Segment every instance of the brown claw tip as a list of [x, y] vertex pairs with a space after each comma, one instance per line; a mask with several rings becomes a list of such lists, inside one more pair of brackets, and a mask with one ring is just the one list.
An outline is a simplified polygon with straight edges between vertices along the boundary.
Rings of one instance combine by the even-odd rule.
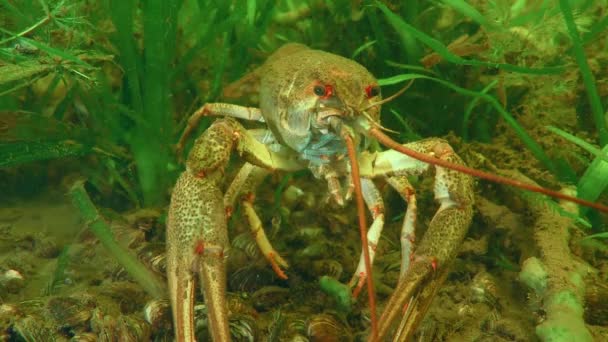
[[352, 297], [355, 299], [357, 299], [363, 288], [364, 284], [364, 282], [360, 281], [357, 286], [353, 291], [352, 293]]
[[289, 277], [285, 274], [276, 261], [273, 253], [269, 253], [269, 258], [271, 265], [271, 266], [275, 273], [280, 279], [287, 280], [288, 278]]

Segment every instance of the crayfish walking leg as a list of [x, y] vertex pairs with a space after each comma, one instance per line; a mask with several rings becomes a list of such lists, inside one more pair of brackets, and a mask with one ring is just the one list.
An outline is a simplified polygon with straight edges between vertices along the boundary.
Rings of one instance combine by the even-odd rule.
[[[455, 257], [471, 223], [473, 210], [472, 209], [474, 199], [472, 177], [450, 169], [435, 167], [435, 199], [441, 204], [422, 239], [411, 254], [413, 238], [409, 237], [413, 230], [415, 222], [415, 199], [412, 186], [401, 177], [426, 172], [432, 167], [428, 164], [411, 158], [393, 150], [389, 150], [375, 155], [363, 155], [361, 164], [362, 175], [368, 177], [388, 176], [392, 186], [398, 188], [410, 205], [414, 205], [404, 221], [402, 260], [409, 259], [402, 263], [402, 276], [379, 321], [378, 338], [369, 341], [383, 341], [388, 334], [393, 323], [398, 317], [402, 317], [402, 332], [396, 340], [407, 339], [411, 337], [417, 325], [424, 316], [434, 296], [435, 292], [442, 283], [452, 261]], [[457, 164], [463, 164], [461, 160], [447, 143], [440, 139], [428, 139], [405, 145], [409, 149]]]

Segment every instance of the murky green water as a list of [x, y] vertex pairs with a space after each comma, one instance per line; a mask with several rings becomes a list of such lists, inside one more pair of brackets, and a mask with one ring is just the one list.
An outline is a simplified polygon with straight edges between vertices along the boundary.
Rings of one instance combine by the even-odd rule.
[[[229, 133], [227, 141], [242, 143], [246, 128], [265, 154], [278, 153], [258, 163], [275, 168], [287, 157], [301, 169], [295, 172], [269, 172], [255, 188], [246, 181], [218, 220], [226, 215], [229, 244], [220, 251], [226, 264], [230, 333], [236, 341], [363, 341], [372, 333], [372, 315], [365, 288], [355, 299], [348, 284], [357, 272], [361, 243], [343, 132], [354, 132], [364, 183], [368, 226], [384, 212], [384, 229], [376, 247], [373, 276], [378, 318], [384, 311], [399, 281], [402, 260], [436, 266], [415, 289], [396, 319], [414, 339], [428, 341], [579, 341], [608, 339], [606, 312], [606, 214], [482, 180], [475, 181], [472, 223], [463, 241], [453, 246], [455, 260], [437, 263], [436, 255], [420, 255], [418, 248], [439, 205], [433, 197], [435, 170], [405, 172], [418, 164], [392, 154], [369, 157], [387, 149], [363, 131], [374, 126], [402, 144], [430, 137], [443, 137], [470, 167], [556, 190], [568, 186], [582, 198], [606, 206], [608, 128], [606, 122], [606, 1], [315, 1], [77, 1], [73, 0], [28, 2], [0, 0], [0, 341], [173, 340], [174, 332], [167, 292], [166, 229], [171, 192], [195, 141], [217, 118], [188, 119], [204, 103], [228, 103], [242, 109], [219, 108], [242, 118], [243, 131]], [[270, 265], [251, 234], [244, 206], [255, 198], [254, 206], [269, 241], [286, 263], [284, 280]], [[286, 43], [299, 43], [356, 61], [375, 76], [375, 80], [347, 62], [332, 64], [320, 56], [272, 58], [260, 69], [269, 56]], [[216, 179], [225, 193], [249, 154], [241, 148], [257, 144], [240, 144], [223, 169], [215, 166], [194, 172], [199, 179]], [[416, 197], [415, 238], [400, 238], [406, 208], [413, 208], [390, 185], [400, 175], [398, 190]], [[206, 306], [197, 286], [194, 313], [198, 340], [210, 340]], [[377, 101], [395, 94], [413, 79], [411, 86], [401, 95], [384, 104], [376, 118]], [[430, 244], [438, 254], [446, 242], [449, 226]], [[464, 208], [460, 186], [445, 205]], [[411, 241], [413, 256], [401, 257], [401, 241]], [[209, 148], [201, 163], [220, 157], [218, 149]], [[198, 244], [182, 248], [198, 255], [205, 255]], [[79, 194], [88, 196], [95, 207], [87, 208]], [[378, 195], [366, 183], [373, 173]], [[183, 131], [192, 129], [191, 135], [179, 144]], [[423, 151], [439, 157], [442, 150]], [[390, 335], [401, 329], [396, 321]], [[409, 272], [404, 283], [416, 278]]]

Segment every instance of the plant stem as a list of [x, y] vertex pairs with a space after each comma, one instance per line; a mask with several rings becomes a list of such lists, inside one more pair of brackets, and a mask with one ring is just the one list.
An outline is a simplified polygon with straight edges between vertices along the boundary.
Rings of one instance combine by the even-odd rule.
[[84, 187], [84, 181], [77, 181], [71, 188], [69, 193], [75, 206], [79, 211], [81, 216], [94, 234], [99, 239], [102, 244], [125, 270], [141, 285], [143, 289], [153, 297], [158, 298], [162, 298], [166, 296], [166, 290], [164, 284], [156, 278], [156, 276], [143, 265], [127, 250], [118, 244], [114, 238], [110, 229], [90, 199]]
[[23, 36], [27, 35], [35, 30], [39, 27], [47, 23], [51, 20], [51, 16], [46, 16], [33, 25], [23, 31], [16, 34], [1, 41], [0, 40], [0, 45], [2, 45], [13, 40]]

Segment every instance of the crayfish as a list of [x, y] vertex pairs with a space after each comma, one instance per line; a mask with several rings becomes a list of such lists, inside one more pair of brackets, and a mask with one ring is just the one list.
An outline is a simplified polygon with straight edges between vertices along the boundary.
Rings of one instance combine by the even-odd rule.
[[[193, 310], [194, 305], [195, 275], [199, 275], [207, 307], [211, 334], [214, 341], [230, 341], [226, 302], [226, 270], [224, 254], [228, 247], [227, 216], [238, 197], [258, 246], [278, 276], [285, 279], [287, 263], [272, 246], [254, 209], [251, 194], [269, 172], [290, 172], [308, 168], [316, 178], [325, 180], [332, 199], [341, 206], [354, 196], [357, 204], [362, 244], [360, 261], [350, 283], [355, 295], [367, 284], [371, 317], [371, 341], [384, 340], [395, 319], [407, 308], [408, 314], [401, 323], [401, 336], [410, 336], [427, 310], [435, 292], [442, 282], [472, 221], [474, 200], [472, 175], [579, 202], [583, 201], [554, 192], [468, 168], [444, 140], [433, 138], [402, 145], [393, 141], [383, 133], [380, 118], [381, 96], [377, 80], [367, 69], [352, 60], [297, 44], [288, 44], [279, 49], [261, 66], [245, 78], [246, 83], [257, 86], [259, 93], [259, 109], [224, 103], [207, 103], [192, 115], [178, 145], [179, 151], [202, 117], [221, 116], [195, 142], [186, 161], [186, 170], [181, 174], [173, 191], [167, 226], [167, 268], [176, 339], [180, 341], [194, 341]], [[385, 215], [382, 197], [373, 181], [382, 177], [408, 204], [401, 232], [402, 255], [400, 280], [380, 319], [377, 319], [371, 271], [376, 247], [384, 225]], [[414, 229], [416, 222], [416, 194], [407, 177], [423, 173], [433, 168], [435, 177], [434, 194], [440, 205], [422, 239], [414, 245]], [[220, 190], [225, 168], [233, 151], [246, 161], [225, 193]], [[264, 122], [267, 128], [247, 130], [236, 119]], [[367, 148], [373, 138], [391, 149], [381, 152], [370, 152]], [[373, 221], [368, 231], [365, 221], [365, 205], [371, 214]], [[602, 205], [592, 204], [597, 208], [607, 210]]]

